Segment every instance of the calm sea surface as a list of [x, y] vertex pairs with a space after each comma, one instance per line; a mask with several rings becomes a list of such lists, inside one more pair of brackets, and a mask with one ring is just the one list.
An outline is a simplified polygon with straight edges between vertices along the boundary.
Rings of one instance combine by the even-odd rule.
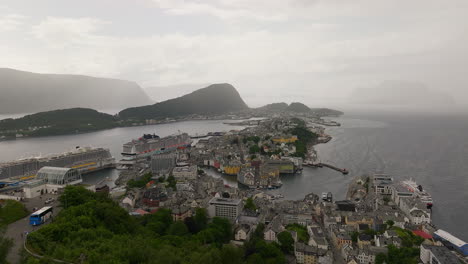
[[[397, 180], [412, 178], [430, 192], [434, 199], [433, 220], [437, 226], [450, 232], [464, 240], [468, 240], [468, 146], [468, 116], [412, 116], [382, 115], [378, 116], [354, 115], [348, 115], [335, 119], [341, 123], [342, 127], [331, 127], [326, 130], [333, 138], [329, 143], [316, 146], [320, 160], [350, 170], [350, 174], [346, 176], [326, 168], [315, 169], [305, 168], [302, 174], [282, 177], [283, 187], [272, 192], [283, 194], [288, 199], [302, 199], [306, 193], [314, 192], [319, 195], [323, 192], [331, 191], [336, 199], [345, 199], [348, 184], [354, 176], [382, 172], [390, 174]], [[40, 154], [57, 153], [79, 146], [109, 147], [113, 155], [119, 160], [122, 144], [145, 133], [155, 133], [163, 137], [181, 131], [192, 135], [215, 131], [224, 131], [243, 128], [221, 124], [224, 121], [188, 121], [177, 123], [139, 127], [119, 128], [98, 132], [76, 135], [35, 138], [0, 142], [0, 161], [12, 160], [22, 157]], [[96, 183], [108, 177], [114, 179], [118, 176], [116, 170], [108, 170], [84, 176], [87, 183]], [[236, 185], [235, 177], [222, 176], [227, 184]], [[209, 171], [213, 176], [220, 177], [215, 171]]]

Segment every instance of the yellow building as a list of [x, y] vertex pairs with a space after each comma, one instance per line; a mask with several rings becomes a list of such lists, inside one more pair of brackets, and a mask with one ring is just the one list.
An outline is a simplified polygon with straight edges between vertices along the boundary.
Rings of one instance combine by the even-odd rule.
[[297, 136], [292, 136], [288, 137], [276, 137], [272, 139], [273, 142], [278, 143], [293, 143], [298, 140]]
[[357, 228], [359, 224], [367, 224], [371, 226], [372, 226], [374, 222], [372, 217], [369, 217], [357, 215], [353, 215], [349, 216], [346, 216], [345, 219], [345, 224], [354, 226]]
[[239, 172], [241, 168], [241, 166], [225, 166], [224, 169], [224, 173], [230, 175], [237, 175]]

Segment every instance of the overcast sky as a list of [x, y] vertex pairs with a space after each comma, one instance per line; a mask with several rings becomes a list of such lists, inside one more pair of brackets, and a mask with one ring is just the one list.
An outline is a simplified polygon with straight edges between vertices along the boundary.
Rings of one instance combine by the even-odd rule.
[[136, 81], [143, 87], [201, 83], [229, 82], [235, 86], [251, 107], [274, 101], [301, 101], [313, 106], [339, 105], [346, 102], [348, 96], [354, 88], [372, 86], [386, 80], [405, 80], [424, 83], [430, 88], [450, 94], [459, 105], [468, 105], [468, 0], [390, 0], [118, 0], [0, 0], [0, 66], [43, 73], [69, 73], [118, 78]]

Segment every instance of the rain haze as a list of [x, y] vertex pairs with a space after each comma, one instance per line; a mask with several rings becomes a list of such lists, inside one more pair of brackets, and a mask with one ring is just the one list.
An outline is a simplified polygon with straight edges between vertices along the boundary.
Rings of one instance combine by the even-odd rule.
[[220, 263], [331, 264], [468, 263], [468, 0], [0, 0], [0, 263]]
[[342, 109], [357, 109], [369, 106], [421, 110], [428, 108], [447, 111], [464, 111], [468, 102], [466, 72], [468, 61], [468, 18], [468, 2], [463, 0], [441, 1], [426, 0], [404, 1], [385, 1], [363, 0], [350, 1], [328, 0], [230, 0], [98, 0], [67, 1], [59, 0], [2, 0], [0, 4], [0, 67], [43, 73], [65, 73], [122, 79], [137, 82], [156, 102], [172, 98], [212, 83], [232, 83], [250, 107], [257, 107], [268, 103], [301, 101], [312, 107], [334, 107]]

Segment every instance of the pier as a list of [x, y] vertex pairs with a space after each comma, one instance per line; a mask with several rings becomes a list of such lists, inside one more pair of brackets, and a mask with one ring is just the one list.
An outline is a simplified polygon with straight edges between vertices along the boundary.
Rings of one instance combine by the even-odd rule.
[[346, 175], [350, 172], [347, 169], [343, 168], [339, 168], [335, 166], [330, 164], [324, 163], [318, 162], [320, 163], [304, 163], [303, 166], [310, 167], [316, 167], [320, 168], [325, 167], [335, 170], [342, 173], [342, 174]]

